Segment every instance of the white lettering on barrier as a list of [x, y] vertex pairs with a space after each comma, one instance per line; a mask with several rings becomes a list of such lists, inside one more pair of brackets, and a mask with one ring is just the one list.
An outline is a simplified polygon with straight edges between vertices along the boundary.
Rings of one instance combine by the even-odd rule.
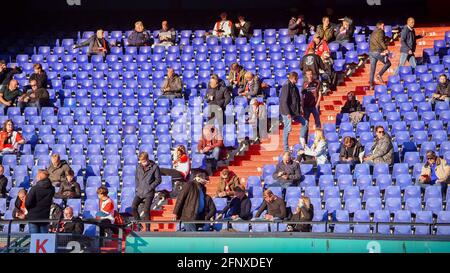
[[81, 6], [81, 0], [68, 0], [66, 1], [69, 6], [75, 6], [73, 5], [80, 6]]
[[81, 253], [85, 252], [81, 249], [81, 244], [79, 242], [75, 241], [72, 241], [68, 242], [68, 243], [66, 247], [67, 250], [71, 250], [70, 253]]

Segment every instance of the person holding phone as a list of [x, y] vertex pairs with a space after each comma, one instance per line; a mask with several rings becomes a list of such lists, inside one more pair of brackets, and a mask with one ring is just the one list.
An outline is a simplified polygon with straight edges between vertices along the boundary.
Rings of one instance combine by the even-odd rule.
[[[307, 221], [312, 221], [314, 214], [314, 208], [310, 201], [310, 198], [306, 197], [307, 196], [302, 196], [299, 200], [298, 204], [293, 215], [291, 216], [290, 221], [296, 221], [294, 222], [300, 221], [298, 222], [304, 221], [309, 222]], [[310, 232], [311, 230], [311, 224], [291, 224], [293, 225], [288, 225], [288, 231], [301, 232]]]
[[424, 189], [429, 186], [437, 185], [441, 185], [443, 194], [445, 193], [449, 183], [450, 183], [450, 167], [445, 159], [438, 157], [434, 151], [429, 150], [426, 154], [427, 161], [422, 168], [421, 173], [419, 179], [419, 185]]

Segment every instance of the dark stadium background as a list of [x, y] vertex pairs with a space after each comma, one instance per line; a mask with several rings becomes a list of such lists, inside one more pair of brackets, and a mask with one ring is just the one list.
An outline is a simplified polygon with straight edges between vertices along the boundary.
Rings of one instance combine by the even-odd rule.
[[[355, 18], [355, 24], [373, 24], [381, 18], [393, 25], [397, 24], [404, 24], [406, 16], [414, 16], [419, 24], [449, 22], [450, 1], [426, 0], [293, 0], [254, 0], [250, 1], [238, 0], [170, 0], [161, 1], [123, 0], [79, 0], [81, 5], [68, 6], [67, 1], [77, 2], [77, 0], [23, 0], [13, 2], [7, 12], [3, 12], [4, 16], [3, 24], [10, 25], [1, 30], [15, 32], [24, 31], [39, 34], [50, 31], [89, 30], [99, 27], [103, 27], [107, 29], [132, 29], [135, 20], [142, 20], [148, 29], [158, 29], [162, 19], [167, 19], [175, 29], [200, 28], [210, 28], [216, 20], [220, 11], [225, 10], [230, 14], [231, 19], [235, 20], [237, 13], [242, 12], [254, 24], [255, 28], [282, 28], [286, 26], [291, 14], [298, 13], [304, 13], [312, 24], [318, 24], [321, 17], [326, 14], [330, 15], [333, 22], [345, 15]], [[380, 2], [382, 5], [370, 5], [366, 2]]]

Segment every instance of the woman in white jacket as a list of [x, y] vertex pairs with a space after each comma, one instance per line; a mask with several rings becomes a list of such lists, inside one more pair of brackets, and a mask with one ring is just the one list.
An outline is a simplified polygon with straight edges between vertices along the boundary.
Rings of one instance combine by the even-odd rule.
[[297, 160], [302, 162], [300, 164], [311, 164], [315, 165], [328, 163], [328, 148], [326, 140], [322, 129], [315, 129], [315, 135], [314, 142], [311, 147], [307, 147], [303, 150], [298, 150], [298, 156]]

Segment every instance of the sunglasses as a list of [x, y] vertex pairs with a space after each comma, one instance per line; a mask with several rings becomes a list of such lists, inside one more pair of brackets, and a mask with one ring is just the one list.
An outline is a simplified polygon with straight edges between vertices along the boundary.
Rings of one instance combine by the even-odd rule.
[[434, 157], [431, 157], [427, 158], [427, 160], [435, 160], [435, 158]]
[[384, 129], [383, 131], [377, 131], [377, 133], [384, 133]]

